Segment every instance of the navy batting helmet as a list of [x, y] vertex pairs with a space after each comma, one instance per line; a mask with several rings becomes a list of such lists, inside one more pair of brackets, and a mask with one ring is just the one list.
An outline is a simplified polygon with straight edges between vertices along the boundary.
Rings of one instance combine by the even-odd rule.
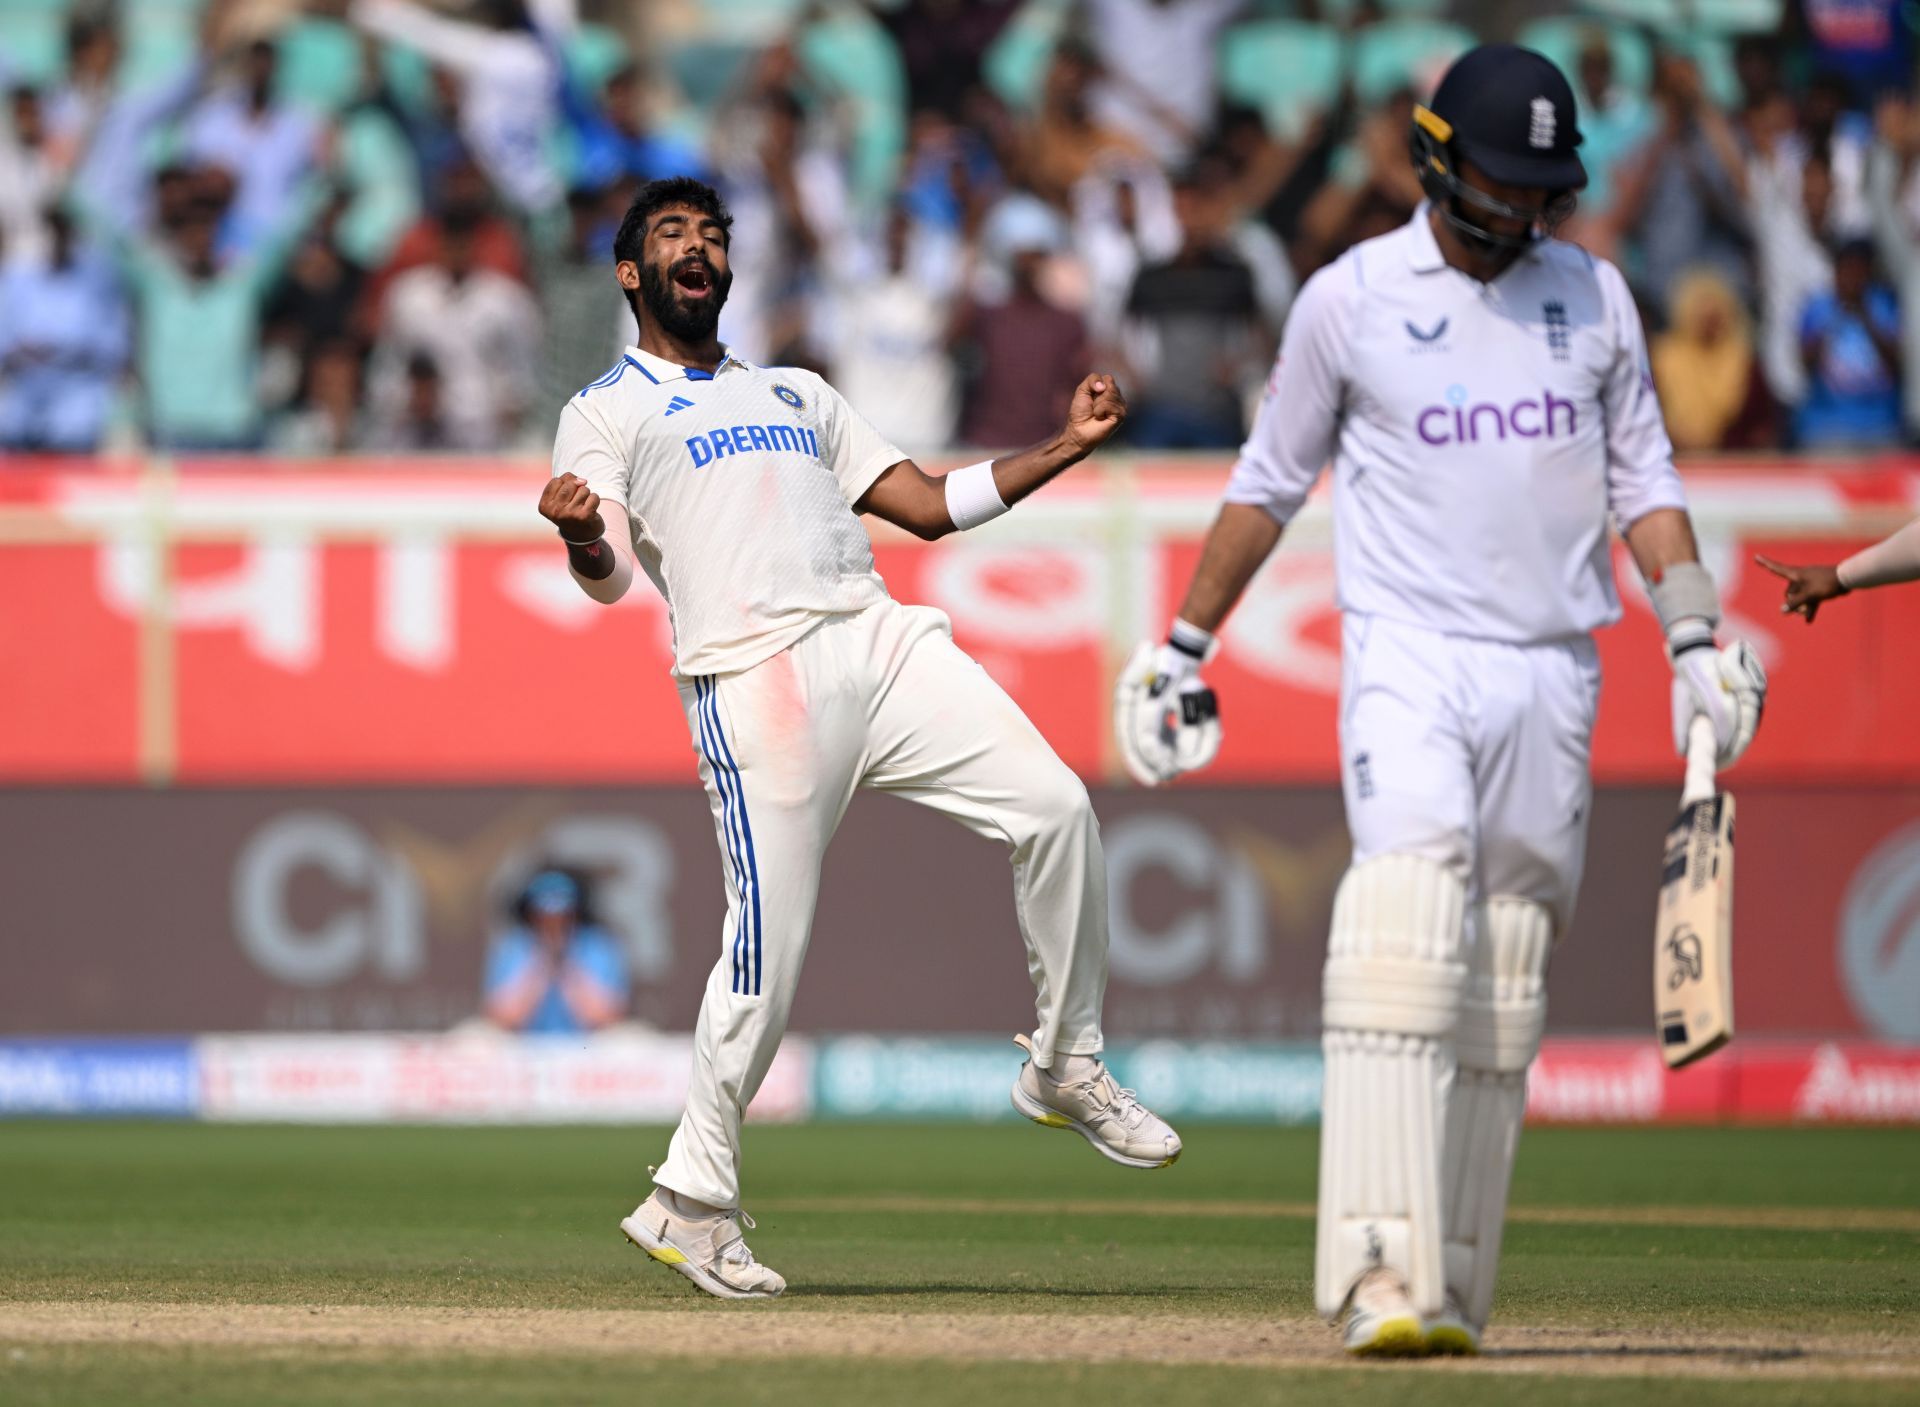
[[[1429, 105], [1415, 107], [1412, 132], [1412, 156], [1423, 187], [1431, 201], [1454, 226], [1477, 243], [1519, 248], [1550, 232], [1573, 211], [1576, 191], [1587, 185], [1587, 174], [1576, 150], [1581, 143], [1572, 88], [1554, 62], [1534, 51], [1512, 45], [1488, 44], [1469, 50], [1448, 69]], [[1460, 162], [1469, 162], [1493, 182], [1548, 191], [1548, 199], [1537, 208], [1519, 207], [1497, 199], [1460, 178]], [[1528, 233], [1516, 237], [1494, 231], [1473, 219], [1475, 213], [1528, 221]]]

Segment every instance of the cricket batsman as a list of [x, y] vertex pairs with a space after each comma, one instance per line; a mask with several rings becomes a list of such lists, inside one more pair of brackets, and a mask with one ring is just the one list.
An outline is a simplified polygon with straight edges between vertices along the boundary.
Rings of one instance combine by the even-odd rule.
[[1267, 395], [1165, 644], [1140, 646], [1116, 688], [1116, 732], [1134, 775], [1153, 785], [1211, 761], [1221, 737], [1217, 702], [1199, 677], [1223, 621], [1330, 461], [1343, 647], [1340, 746], [1352, 861], [1337, 890], [1323, 984], [1324, 1088], [1315, 1280], [1317, 1303], [1355, 1354], [1476, 1353], [1488, 1317], [1527, 1076], [1542, 1036], [1548, 956], [1570, 919], [1580, 878], [1591, 788], [1589, 756], [1600, 678], [1592, 632], [1619, 618], [1607, 529], [1611, 517], [1648, 585], [1671, 659], [1676, 747], [1696, 713], [1711, 719], [1721, 768], [1740, 757], [1760, 721], [1766, 676], [1745, 644], [1716, 649], [1717, 591], [1698, 556], [1634, 305], [1617, 269], [1552, 236], [1585, 183], [1572, 89], [1549, 59], [1522, 48], [1488, 44], [1463, 55], [1413, 122], [1411, 151], [1428, 198], [1403, 229], [1360, 244], [1308, 281], [1293, 309]]
[[[1038, 1015], [1011, 1098], [1036, 1123], [1076, 1131], [1108, 1159], [1135, 1169], [1170, 1165], [1182, 1148], [1176, 1133], [1115, 1082], [1100, 1058], [1108, 944], [1105, 859], [1086, 790], [1007, 695], [955, 645], [942, 612], [893, 602], [877, 572], [860, 514], [872, 513], [929, 541], [994, 519], [1108, 440], [1127, 413], [1119, 386], [1103, 372], [1084, 378], [1056, 437], [1018, 453], [929, 478], [811, 371], [753, 365], [716, 339], [731, 279], [730, 216], [713, 188], [677, 177], [642, 187], [615, 237], [615, 275], [635, 313], [639, 339], [613, 368], [566, 403], [540, 508], [564, 539], [573, 578], [595, 601], [617, 602], [641, 569], [669, 604], [677, 685], [710, 805], [726, 881], [727, 917], [697, 1022], [689, 1102], [647, 1199], [620, 1225], [630, 1240], [716, 1297], [778, 1296], [786, 1281], [754, 1258], [742, 1237], [739, 1187], [742, 1116], [769, 1069], [785, 1028], [808, 942], [823, 855], [856, 787], [878, 788], [936, 810], [1008, 848]], [[913, 942], [909, 913], [889, 941]]]

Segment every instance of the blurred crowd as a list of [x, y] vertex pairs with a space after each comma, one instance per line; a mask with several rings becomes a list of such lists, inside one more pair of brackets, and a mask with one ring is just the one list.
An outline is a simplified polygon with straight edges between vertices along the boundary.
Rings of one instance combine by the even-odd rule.
[[638, 183], [681, 172], [714, 180], [734, 209], [735, 281], [720, 332], [754, 361], [816, 367], [908, 452], [1023, 444], [1051, 431], [1077, 378], [1095, 362], [1118, 370], [1135, 406], [1125, 434], [1140, 449], [1229, 449], [1242, 439], [1298, 283], [1351, 244], [1408, 220], [1421, 197], [1406, 151], [1411, 105], [1475, 36], [1513, 38], [1549, 53], [1575, 80], [1592, 183], [1562, 234], [1620, 263], [1640, 300], [1672, 436], [1681, 450], [1864, 449], [1913, 441], [1920, 427], [1920, 110], [1912, 100], [1913, 36], [1902, 0], [1595, 0], [1578, 7], [1387, 0], [608, 0], [141, 0], [9, 0], [0, 24], [0, 448], [18, 451], [540, 452], [567, 397], [602, 373], [635, 334], [611, 274], [611, 234]]

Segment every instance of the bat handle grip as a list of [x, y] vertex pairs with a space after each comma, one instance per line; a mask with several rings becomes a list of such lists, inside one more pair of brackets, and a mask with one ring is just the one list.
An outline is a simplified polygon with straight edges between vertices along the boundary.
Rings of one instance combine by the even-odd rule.
[[1685, 778], [1681, 799], [1683, 806], [1710, 799], [1717, 790], [1715, 781], [1717, 752], [1715, 733], [1711, 720], [1698, 713], [1689, 723]]

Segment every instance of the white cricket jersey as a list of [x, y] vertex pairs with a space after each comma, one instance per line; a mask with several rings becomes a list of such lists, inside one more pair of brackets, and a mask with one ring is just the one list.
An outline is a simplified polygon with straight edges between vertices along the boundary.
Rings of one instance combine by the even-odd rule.
[[1309, 280], [1294, 305], [1264, 402], [1228, 484], [1226, 502], [1260, 506], [1284, 524], [1298, 510], [1324, 465], [1333, 462], [1337, 592], [1340, 608], [1470, 637], [1525, 644], [1582, 635], [1619, 618], [1607, 533], [1609, 512], [1623, 528], [1653, 509], [1686, 507], [1651, 378], [1642, 328], [1623, 278], [1612, 265], [1564, 242], [1542, 241], [1487, 285], [1445, 264], [1422, 205], [1404, 228], [1358, 245]]
[[888, 595], [874, 565], [869, 537], [851, 507], [888, 467], [905, 459], [816, 374], [798, 369], [757, 367], [729, 353], [715, 373], [690, 369], [629, 347], [614, 368], [570, 399], [561, 416], [553, 456], [554, 474], [571, 472], [630, 513], [636, 559], [668, 603], [674, 634], [676, 673], [683, 678], [747, 670], [788, 646], [827, 616], [865, 610]]

